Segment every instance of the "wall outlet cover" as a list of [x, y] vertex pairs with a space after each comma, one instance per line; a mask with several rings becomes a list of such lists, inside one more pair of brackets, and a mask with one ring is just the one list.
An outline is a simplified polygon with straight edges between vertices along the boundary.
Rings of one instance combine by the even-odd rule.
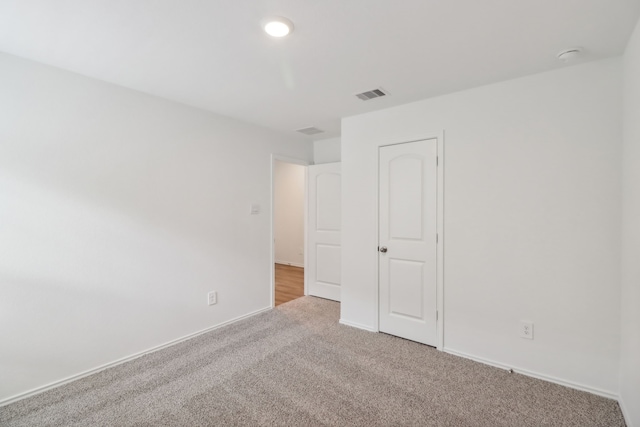
[[534, 326], [532, 322], [524, 321], [520, 321], [520, 337], [533, 340], [533, 326]]

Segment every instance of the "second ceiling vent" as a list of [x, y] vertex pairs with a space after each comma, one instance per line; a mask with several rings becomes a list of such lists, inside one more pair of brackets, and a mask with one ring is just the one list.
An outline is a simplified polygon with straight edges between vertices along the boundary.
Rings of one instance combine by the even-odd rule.
[[372, 90], [357, 94], [355, 96], [361, 100], [366, 101], [377, 98], [385, 96], [387, 96], [387, 93], [380, 88], [377, 88]]

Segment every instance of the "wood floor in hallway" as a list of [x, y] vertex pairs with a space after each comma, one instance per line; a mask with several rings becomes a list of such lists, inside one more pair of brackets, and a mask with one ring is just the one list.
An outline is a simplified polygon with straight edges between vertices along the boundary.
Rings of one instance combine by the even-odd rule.
[[275, 304], [276, 306], [298, 298], [304, 296], [304, 268], [303, 268], [280, 264], [275, 264]]

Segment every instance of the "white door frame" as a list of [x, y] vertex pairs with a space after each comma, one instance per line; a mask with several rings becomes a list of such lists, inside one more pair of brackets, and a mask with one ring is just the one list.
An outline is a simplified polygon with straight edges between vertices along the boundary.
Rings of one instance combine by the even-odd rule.
[[305, 167], [304, 186], [304, 264], [304, 295], [308, 295], [306, 271], [307, 273], [307, 252], [306, 248], [307, 242], [307, 213], [308, 203], [307, 180], [308, 171], [306, 167], [313, 163], [306, 160], [284, 156], [276, 154], [271, 154], [271, 181], [270, 185], [271, 189], [270, 226], [270, 261], [271, 259], [270, 271], [271, 308], [275, 308], [275, 256], [274, 233], [274, 225], [275, 217], [274, 213], [275, 197], [275, 184], [274, 180], [275, 166], [275, 162], [279, 161], [288, 163], [301, 165]]
[[[437, 322], [437, 349], [441, 351], [444, 349], [444, 245], [445, 240], [444, 223], [444, 169], [445, 159], [444, 140], [445, 134], [443, 130], [440, 132], [421, 135], [417, 135], [399, 140], [382, 141], [375, 146], [376, 154], [375, 158], [376, 164], [375, 168], [376, 188], [379, 190], [379, 147], [394, 145], [432, 139], [437, 139], [438, 162], [437, 171], [437, 195], [436, 226], [438, 235], [438, 239], [436, 251], [436, 263], [437, 277], [436, 290], [437, 294], [436, 303], [438, 315]], [[377, 251], [371, 250], [375, 257], [376, 273], [378, 280], [376, 291], [375, 306], [375, 330], [379, 332], [380, 287], [379, 282], [379, 256]], [[378, 191], [376, 191], [376, 207], [377, 211], [376, 220], [376, 233], [379, 233], [379, 204], [380, 200]]]

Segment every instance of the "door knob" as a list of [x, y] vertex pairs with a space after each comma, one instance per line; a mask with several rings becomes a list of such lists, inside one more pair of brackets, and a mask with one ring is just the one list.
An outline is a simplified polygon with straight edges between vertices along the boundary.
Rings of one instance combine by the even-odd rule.
[[387, 247], [383, 247], [385, 246], [381, 247], [380, 246], [379, 251], [382, 253], [386, 253], [387, 251]]

